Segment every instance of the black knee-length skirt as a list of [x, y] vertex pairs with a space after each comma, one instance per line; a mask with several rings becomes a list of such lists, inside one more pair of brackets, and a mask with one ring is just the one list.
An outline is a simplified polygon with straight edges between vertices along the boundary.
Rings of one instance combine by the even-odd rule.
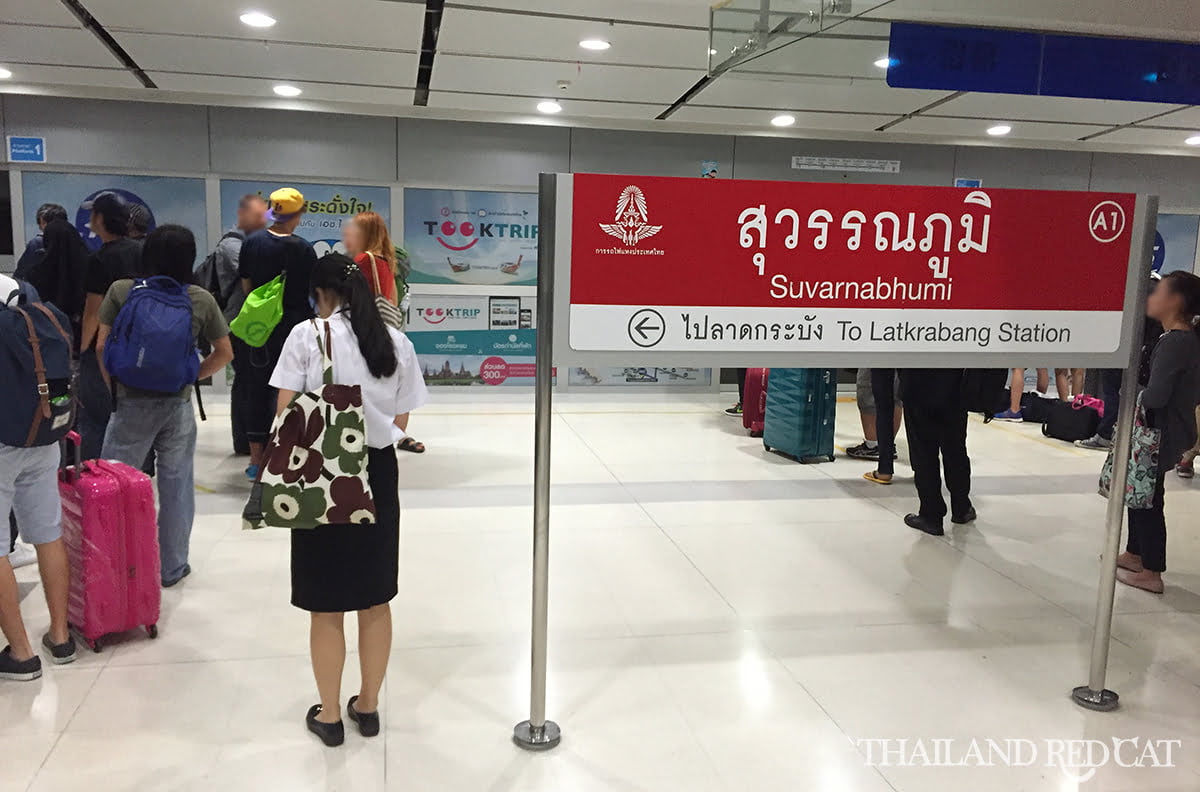
[[372, 525], [322, 525], [310, 530], [297, 529], [291, 532], [291, 561], [292, 605], [311, 612], [346, 612], [366, 609], [390, 601], [398, 593], [399, 518], [398, 473], [395, 447], [383, 449], [369, 448], [368, 477], [376, 508], [376, 523]]

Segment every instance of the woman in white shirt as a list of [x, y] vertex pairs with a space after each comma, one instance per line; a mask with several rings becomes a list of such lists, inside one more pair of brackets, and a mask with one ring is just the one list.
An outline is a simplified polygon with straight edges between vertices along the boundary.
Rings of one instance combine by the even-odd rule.
[[[396, 443], [404, 437], [398, 419], [426, 402], [427, 392], [413, 346], [403, 333], [387, 326], [380, 317], [371, 290], [357, 265], [345, 255], [331, 253], [318, 261], [311, 276], [311, 289], [318, 310], [317, 325], [329, 324], [335, 383], [361, 386], [369, 450], [368, 475], [377, 513], [374, 525], [322, 525], [310, 530], [293, 530], [291, 537], [292, 604], [311, 613], [311, 656], [321, 702], [308, 710], [307, 726], [329, 746], [342, 744], [345, 732], [340, 715], [340, 686], [345, 657], [344, 613], [358, 612], [362, 688], [347, 704], [347, 714], [365, 737], [379, 734], [378, 696], [386, 671], [391, 645], [390, 601], [398, 591], [399, 511]], [[315, 390], [323, 384], [323, 359], [312, 324], [304, 321], [291, 331], [269, 384], [279, 389], [278, 408], [280, 412], [300, 393]]]

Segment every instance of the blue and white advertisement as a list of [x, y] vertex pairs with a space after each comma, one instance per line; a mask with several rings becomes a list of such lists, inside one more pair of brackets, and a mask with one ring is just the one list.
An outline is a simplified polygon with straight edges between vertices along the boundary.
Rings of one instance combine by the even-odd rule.
[[383, 187], [305, 183], [285, 180], [273, 181], [222, 180], [220, 186], [222, 228], [228, 230], [236, 224], [237, 206], [241, 198], [248, 194], [259, 194], [266, 200], [272, 192], [283, 187], [291, 187], [300, 191], [306, 199], [306, 212], [296, 233], [313, 244], [318, 257], [331, 251], [346, 252], [342, 243], [342, 225], [361, 212], [372, 211], [382, 216], [386, 222], [391, 223], [390, 204], [390, 188]]
[[1200, 215], [1160, 214], [1157, 218], [1157, 225], [1153, 253], [1153, 270], [1163, 275], [1178, 270], [1193, 272], [1196, 267], [1197, 245], [1200, 234]]
[[426, 384], [430, 386], [515, 385], [533, 385], [535, 380], [535, 331], [530, 329], [508, 330], [453, 330], [414, 332], [409, 334], [421, 364]]
[[536, 193], [525, 193], [406, 188], [404, 192], [404, 244], [412, 264], [411, 283], [494, 285], [535, 285], [537, 277], [538, 214]]
[[168, 223], [186, 226], [195, 234], [199, 258], [203, 258], [208, 250], [205, 183], [203, 179], [192, 178], [26, 171], [21, 175], [25, 209], [25, 239], [32, 239], [38, 232], [34, 211], [42, 204], [51, 203], [62, 205], [90, 249], [98, 249], [102, 241], [88, 228], [90, 212], [82, 208], [83, 204], [103, 192], [114, 192], [128, 203], [144, 206], [149, 216], [149, 230]]

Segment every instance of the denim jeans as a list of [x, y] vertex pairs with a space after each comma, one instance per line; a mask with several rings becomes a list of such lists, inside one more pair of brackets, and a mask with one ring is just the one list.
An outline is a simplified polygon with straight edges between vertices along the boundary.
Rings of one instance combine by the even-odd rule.
[[[95, 350], [86, 350], [80, 355], [78, 383], [79, 394], [78, 431], [82, 438], [81, 447], [81, 455], [84, 460], [100, 458], [112, 409], [111, 391], [103, 378]], [[140, 469], [143, 459], [133, 464]]]
[[158, 522], [162, 580], [167, 583], [178, 579], [186, 572], [191, 531], [195, 512], [194, 463], [197, 435], [196, 421], [190, 399], [171, 396], [158, 398], [120, 398], [109, 424], [103, 447], [103, 458], [116, 460], [136, 468], [142, 465], [151, 448], [157, 453]]
[[1098, 426], [1097, 434], [1107, 440], [1112, 440], [1119, 410], [1120, 392], [1123, 371], [1119, 369], [1101, 369], [1100, 376], [1101, 399], [1104, 403], [1104, 414]]

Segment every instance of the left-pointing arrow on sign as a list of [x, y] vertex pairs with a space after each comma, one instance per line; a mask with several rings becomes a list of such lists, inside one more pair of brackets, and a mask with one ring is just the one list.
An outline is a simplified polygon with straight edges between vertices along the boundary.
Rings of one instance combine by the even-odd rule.
[[654, 346], [661, 342], [665, 334], [665, 321], [661, 314], [652, 309], [641, 309], [633, 314], [628, 325], [628, 335], [635, 345], [645, 348]]

